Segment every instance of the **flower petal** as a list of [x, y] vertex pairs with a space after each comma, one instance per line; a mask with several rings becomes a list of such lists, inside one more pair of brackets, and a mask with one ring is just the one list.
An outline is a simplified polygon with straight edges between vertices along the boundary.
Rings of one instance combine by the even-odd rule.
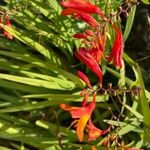
[[61, 15], [67, 16], [65, 15], [71, 15], [76, 13], [80, 13], [81, 12], [75, 9], [69, 8], [62, 10]]
[[93, 145], [91, 150], [97, 150], [97, 148]]
[[77, 110], [81, 107], [74, 107], [70, 105], [64, 104], [60, 104], [60, 108], [61, 108], [67, 111]]
[[116, 38], [113, 45], [110, 55], [108, 59], [109, 62], [113, 61], [114, 66], [117, 67], [121, 68], [122, 66], [122, 57], [124, 44], [123, 39], [122, 33], [117, 26], [113, 24], [113, 27], [116, 32]]
[[74, 118], [79, 118], [84, 115], [88, 112], [88, 108], [87, 110], [88, 107], [76, 107], [64, 104], [60, 104], [60, 108], [65, 109], [63, 110], [69, 111], [73, 119]]
[[88, 78], [83, 72], [79, 71], [78, 70], [77, 74], [80, 79], [85, 82], [88, 87], [91, 88], [92, 88], [91, 84]]
[[83, 140], [84, 129], [86, 125], [88, 120], [89, 120], [90, 116], [91, 115], [87, 114], [83, 116], [79, 119], [77, 126], [77, 135], [80, 142], [84, 141]]
[[85, 30], [85, 32], [87, 35], [92, 37], [94, 33], [93, 31], [89, 30]]
[[86, 13], [77, 13], [75, 16], [76, 18], [86, 22], [88, 24], [92, 27], [95, 28], [98, 26], [98, 22], [90, 15]]
[[104, 54], [99, 48], [95, 48], [93, 47], [89, 52], [95, 59], [98, 63], [99, 62], [101, 58], [105, 58]]
[[125, 148], [125, 150], [143, 150], [145, 149], [135, 148]]
[[91, 120], [89, 120], [86, 131], [88, 132], [88, 141], [92, 141], [98, 138], [98, 137], [107, 133], [110, 131], [110, 127], [105, 130], [102, 130], [94, 126]]
[[[0, 19], [0, 23], [3, 23], [3, 21], [1, 17]], [[0, 28], [1, 29], [2, 29], [1, 25]]]
[[87, 37], [87, 35], [81, 33], [77, 33], [72, 36], [75, 38], [82, 39], [86, 39]]
[[75, 9], [85, 13], [91, 13], [98, 14], [102, 17], [104, 17], [104, 14], [100, 8], [92, 4], [86, 0], [70, 0], [66, 1], [62, 1], [61, 4], [62, 6]]
[[79, 48], [79, 49], [75, 54], [75, 56], [89, 68], [92, 70], [99, 79], [100, 83], [102, 83], [103, 74], [101, 70], [99, 65], [95, 59], [89, 52], [87, 52], [89, 51], [84, 48]]
[[[4, 30], [4, 31], [3, 35], [7, 37], [7, 38], [12, 40], [13, 38], [12, 34], [7, 31]], [[10, 21], [9, 16], [6, 16], [6, 23], [5, 24], [6, 26], [11, 28], [11, 24]]]

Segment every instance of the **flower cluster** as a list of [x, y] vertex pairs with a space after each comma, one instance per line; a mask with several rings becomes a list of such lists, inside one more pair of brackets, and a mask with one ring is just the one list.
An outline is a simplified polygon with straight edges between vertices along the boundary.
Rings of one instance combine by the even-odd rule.
[[[5, 18], [0, 17], [2, 18], [0, 18], [0, 23], [6, 24], [4, 25], [11, 28], [11, 26], [10, 19], [8, 15], [6, 15]], [[6, 38], [12, 40], [13, 38], [12, 34], [8, 32], [5, 30], [4, 29], [3, 34], [5, 37], [8, 37]], [[1, 29], [2, 29], [1, 25], [0, 28]]]
[[84, 141], [83, 140], [84, 131], [85, 129], [88, 135], [88, 141], [90, 141], [94, 140], [100, 136], [108, 132], [109, 132], [110, 128], [109, 128], [105, 130], [98, 129], [98, 128], [94, 126], [91, 120], [91, 116], [93, 111], [94, 111], [96, 102], [96, 91], [93, 95], [93, 99], [91, 103], [87, 104], [87, 99], [89, 94], [87, 93], [85, 93], [84, 98], [82, 102], [82, 106], [80, 107], [76, 107], [64, 104], [61, 104], [60, 107], [65, 110], [70, 112], [71, 115], [73, 119], [76, 119], [72, 122], [71, 126], [73, 126], [75, 127], [77, 132], [77, 136], [80, 142]]
[[[109, 62], [113, 62], [114, 66], [118, 68], [122, 68], [122, 61], [123, 45], [124, 47], [122, 33], [115, 23], [112, 22], [105, 14], [100, 8], [94, 5], [87, 0], [69, 0], [65, 1], [62, 1], [61, 4], [65, 9], [60, 13], [65, 16], [67, 15], [71, 15], [74, 19], [77, 19], [83, 21], [87, 24], [87, 29], [83, 32], [85, 33], [77, 33], [72, 36], [75, 38], [77, 38], [82, 40], [83, 46], [78, 48], [79, 49], [75, 52], [75, 56], [85, 65], [97, 76], [99, 81], [98, 83], [102, 86], [103, 78], [103, 73], [100, 66], [101, 62], [102, 59], [107, 60]], [[71, 115], [74, 120], [71, 125], [75, 127], [77, 132], [77, 136], [80, 142], [82, 142], [83, 141], [84, 131], [86, 131], [88, 141], [91, 141], [97, 139], [98, 137], [107, 133], [111, 130], [109, 126], [106, 130], [102, 130], [96, 127], [95, 126], [92, 122], [91, 116], [95, 108], [97, 91], [93, 89], [89, 79], [88, 78], [83, 72], [79, 71], [78, 70], [77, 74], [80, 79], [85, 82], [87, 86], [90, 90], [85, 90], [81, 92], [81, 95], [84, 96], [81, 107], [76, 107], [64, 104], [61, 104], [60, 107], [66, 111], [70, 112]], [[105, 45], [107, 37], [107, 24], [109, 24], [115, 32], [116, 36], [109, 56], [105, 56]], [[89, 96], [92, 92], [93, 98], [92, 102], [88, 103], [87, 101]], [[97, 15], [100, 19], [101, 23], [94, 18], [93, 14]], [[88, 91], [92, 91], [91, 93]]]

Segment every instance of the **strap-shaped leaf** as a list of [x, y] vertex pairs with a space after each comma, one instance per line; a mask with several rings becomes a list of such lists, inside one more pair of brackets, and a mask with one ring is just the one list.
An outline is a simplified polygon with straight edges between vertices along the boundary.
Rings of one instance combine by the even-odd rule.
[[53, 77], [53, 81], [49, 82], [51, 81], [49, 81], [38, 79], [31, 78], [18, 76], [5, 74], [0, 73], [0, 79], [3, 79], [11, 81], [20, 83], [34, 86], [46, 88], [50, 89], [65, 90], [63, 89], [67, 90], [71, 90], [76, 86], [72, 83], [74, 82], [64, 81], [66, 80], [60, 80], [56, 78]]
[[133, 6], [130, 13], [129, 12], [129, 16], [128, 16], [126, 24], [124, 33], [123, 38], [124, 36], [124, 41], [126, 41], [130, 33], [133, 23], [135, 15], [136, 10], [136, 6]]
[[35, 50], [37, 51], [43, 55], [54, 64], [60, 65], [60, 59], [57, 57], [56, 56], [51, 50], [49, 50], [35, 40], [29, 37], [31, 36], [26, 34], [27, 33], [22, 33], [19, 31], [16, 30], [18, 29], [13, 29], [9, 27], [5, 26], [4, 25], [0, 23], [1, 26], [3, 26], [3, 28], [19, 40], [24, 43], [31, 47]]

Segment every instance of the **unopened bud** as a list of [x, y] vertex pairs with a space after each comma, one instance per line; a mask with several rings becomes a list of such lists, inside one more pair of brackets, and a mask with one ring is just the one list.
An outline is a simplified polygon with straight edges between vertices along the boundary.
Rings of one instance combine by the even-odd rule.
[[128, 12], [125, 11], [124, 13], [127, 18], [129, 16]]
[[103, 95], [107, 95], [107, 90], [104, 90], [104, 91]]
[[123, 11], [122, 10], [122, 6], [119, 6], [118, 9], [119, 12]]
[[118, 95], [117, 94], [117, 91], [116, 90], [112, 90], [113, 97], [114, 96]]
[[112, 89], [112, 83], [109, 83], [108, 85], [108, 89]]

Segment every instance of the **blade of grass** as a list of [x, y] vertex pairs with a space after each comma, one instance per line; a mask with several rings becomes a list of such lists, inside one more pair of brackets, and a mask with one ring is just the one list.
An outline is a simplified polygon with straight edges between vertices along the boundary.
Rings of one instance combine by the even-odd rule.
[[48, 58], [49, 61], [54, 64], [59, 65], [61, 64], [60, 59], [56, 56], [52, 50], [49, 50], [34, 40], [35, 39], [30, 38], [30, 35], [27, 35], [27, 33], [21, 33], [21, 31], [17, 31], [17, 30], [3, 25], [3, 24], [0, 23], [0, 27], [1, 26], [7, 31], [19, 40], [24, 43], [31, 47], [35, 50], [36, 50], [47, 58]]
[[124, 37], [124, 41], [126, 41], [130, 33], [133, 23], [135, 16], [136, 9], [136, 5], [132, 7], [126, 22], [125, 28], [123, 36]]
[[16, 82], [29, 85], [40, 87], [51, 89], [64, 90], [64, 89], [67, 90], [72, 90], [74, 88], [74, 84], [69, 82], [67, 83], [66, 84], [64, 80], [61, 80], [60, 82], [60, 80], [56, 78], [57, 79], [55, 80], [59, 80], [59, 82], [55, 81], [57, 82], [53, 82], [55, 79], [53, 76], [53, 81], [49, 82], [51, 81], [49, 81], [38, 79], [31, 78], [25, 77], [17, 76], [5, 74], [0, 73], [0, 79], [3, 79]]

